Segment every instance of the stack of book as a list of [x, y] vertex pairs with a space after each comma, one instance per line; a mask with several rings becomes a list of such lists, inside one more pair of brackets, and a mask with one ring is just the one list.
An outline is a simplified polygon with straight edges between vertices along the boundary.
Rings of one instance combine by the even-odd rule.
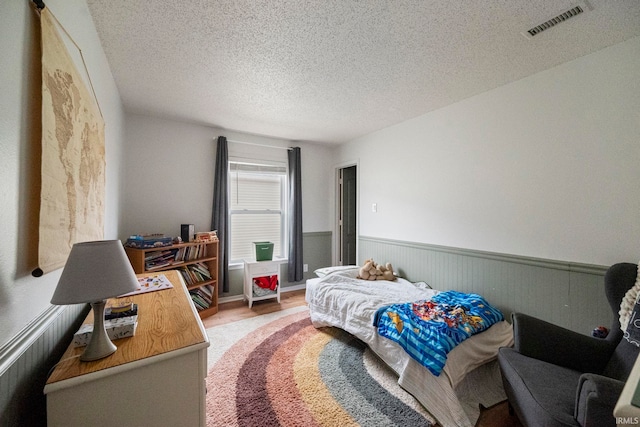
[[206, 246], [203, 244], [199, 245], [195, 245], [182, 247], [178, 249], [175, 249], [174, 261], [179, 262], [189, 261], [204, 257], [206, 256]]
[[[137, 304], [132, 304], [125, 307], [114, 308], [116, 307], [107, 307], [105, 310], [105, 329], [109, 338], [113, 340], [130, 337], [134, 336], [137, 326], [137, 322], [138, 308]], [[79, 347], [88, 345], [93, 331], [93, 324], [83, 324], [80, 328], [73, 336], [73, 347]]]
[[176, 249], [167, 249], [169, 250], [149, 252], [145, 257], [145, 269], [148, 271], [167, 267], [181, 261], [176, 261]]
[[212, 294], [212, 289], [208, 286], [204, 286], [188, 291], [197, 310], [200, 311], [209, 308], [212, 302], [213, 295]]
[[190, 265], [181, 267], [178, 270], [181, 274], [187, 285], [192, 285], [196, 284], [200, 282], [208, 281], [212, 279], [211, 274], [208, 267], [205, 263], [196, 263]]

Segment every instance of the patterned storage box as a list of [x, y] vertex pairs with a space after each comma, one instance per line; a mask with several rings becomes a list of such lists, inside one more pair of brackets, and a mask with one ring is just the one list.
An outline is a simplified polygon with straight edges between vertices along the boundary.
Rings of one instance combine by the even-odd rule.
[[[112, 340], [134, 336], [137, 326], [137, 315], [132, 316], [106, 320], [105, 321], [105, 328], [109, 338]], [[74, 347], [86, 346], [89, 342], [93, 331], [93, 324], [86, 324], [81, 326], [79, 330], [74, 334], [73, 343]]]

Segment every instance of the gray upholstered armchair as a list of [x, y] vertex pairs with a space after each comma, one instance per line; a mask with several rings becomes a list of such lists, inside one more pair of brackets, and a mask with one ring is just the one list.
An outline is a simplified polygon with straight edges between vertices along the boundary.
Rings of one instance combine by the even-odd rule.
[[525, 426], [599, 426], [615, 425], [613, 410], [624, 384], [637, 357], [639, 348], [623, 339], [619, 321], [620, 304], [625, 294], [636, 283], [637, 265], [628, 263], [619, 263], [609, 268], [605, 276], [605, 291], [613, 313], [613, 322], [608, 337], [602, 339], [580, 334], [523, 314], [514, 313], [513, 318], [515, 344], [513, 348], [501, 348], [498, 357], [506, 393], [511, 407]]

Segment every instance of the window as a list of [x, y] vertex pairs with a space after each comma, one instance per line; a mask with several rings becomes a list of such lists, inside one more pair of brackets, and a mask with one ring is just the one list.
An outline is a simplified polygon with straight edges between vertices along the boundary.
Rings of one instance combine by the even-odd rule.
[[253, 242], [269, 241], [274, 243], [274, 256], [282, 256], [285, 248], [285, 202], [286, 166], [281, 164], [262, 164], [234, 161], [229, 161], [230, 209], [230, 262], [237, 262], [243, 259], [255, 257]]

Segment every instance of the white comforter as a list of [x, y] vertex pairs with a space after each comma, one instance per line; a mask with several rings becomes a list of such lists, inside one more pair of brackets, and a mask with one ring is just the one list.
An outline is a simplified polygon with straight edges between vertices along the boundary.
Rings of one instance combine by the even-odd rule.
[[372, 324], [376, 309], [389, 304], [409, 302], [428, 298], [435, 295], [438, 291], [415, 285], [403, 279], [391, 282], [385, 281], [368, 281], [357, 279], [357, 268], [338, 271], [319, 279], [307, 280], [306, 299], [309, 305], [311, 319], [315, 327], [330, 326], [339, 327], [362, 340], [399, 375], [398, 383], [418, 399], [429, 412], [444, 426], [473, 426], [479, 415], [479, 403], [487, 407], [505, 399], [496, 359], [498, 347], [513, 345], [512, 327], [504, 320], [465, 341], [450, 352], [442, 374], [436, 377], [411, 357], [396, 343], [378, 335], [376, 329]]

